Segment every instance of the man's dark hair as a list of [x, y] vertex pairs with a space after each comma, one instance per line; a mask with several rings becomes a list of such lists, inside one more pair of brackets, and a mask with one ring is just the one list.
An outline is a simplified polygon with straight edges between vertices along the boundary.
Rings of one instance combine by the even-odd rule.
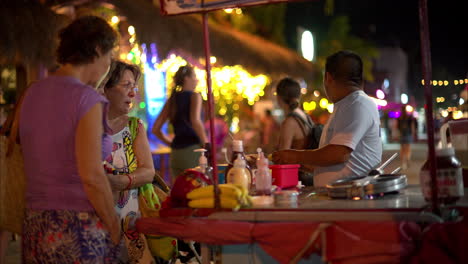
[[331, 74], [333, 78], [344, 83], [349, 84], [355, 86], [361, 86], [363, 82], [363, 64], [362, 60], [359, 55], [351, 51], [340, 51], [327, 57], [325, 68], [325, 71]]
[[60, 42], [57, 51], [57, 59], [60, 64], [65, 64], [69, 63], [75, 65], [79, 65], [91, 63], [99, 56], [95, 48], [99, 48], [103, 54], [102, 55], [114, 48], [117, 38], [117, 34], [109, 24], [104, 19], [94, 16], [85, 16], [75, 20], [61, 31], [59, 35]]

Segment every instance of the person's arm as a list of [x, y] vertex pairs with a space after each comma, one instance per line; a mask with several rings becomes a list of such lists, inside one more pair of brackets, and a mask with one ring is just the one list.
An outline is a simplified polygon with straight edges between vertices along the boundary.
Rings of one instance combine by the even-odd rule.
[[155, 171], [150, 148], [143, 124], [139, 123], [138, 126], [138, 132], [134, 142], [133, 143], [133, 148], [137, 161], [137, 169], [129, 175], [113, 175], [109, 174], [108, 176], [111, 181], [113, 191], [120, 191], [125, 190], [128, 186], [130, 182], [129, 176], [132, 180], [130, 188], [134, 188], [139, 187], [145, 184], [152, 182], [155, 174]]
[[291, 149], [293, 139], [294, 135], [294, 127], [295, 119], [291, 117], [287, 117], [283, 122], [281, 125], [280, 129], [280, 133], [278, 150], [282, 150]]
[[273, 122], [272, 120], [267, 118], [264, 123], [264, 127], [262, 143], [263, 145], [267, 145], [269, 144], [271, 139], [271, 135], [273, 132]]
[[103, 222], [105, 226], [110, 233], [112, 241], [117, 245], [120, 241], [120, 226], [118, 217], [114, 208], [113, 198], [109, 182], [104, 172], [101, 159], [102, 148], [101, 144], [103, 131], [102, 119], [103, 113], [101, 103], [97, 103], [82, 117], [78, 123], [75, 139], [75, 152], [78, 171], [85, 191], [89, 200], [99, 217]]
[[314, 167], [324, 167], [342, 163], [348, 161], [352, 151], [352, 149], [346, 146], [340, 145], [328, 145], [316, 150], [284, 150], [273, 153], [273, 161], [277, 164], [302, 164]]
[[169, 118], [169, 110], [170, 104], [168, 100], [164, 106], [161, 112], [155, 122], [152, 128], [152, 133], [157, 136], [156, 137], [162, 141], [167, 145], [171, 145], [172, 140], [168, 137], [162, 132], [162, 128], [165, 123]]
[[199, 138], [200, 139], [200, 143], [203, 144], [207, 143], [207, 137], [201, 119], [201, 114], [202, 100], [201, 95], [197, 93], [193, 93], [191, 97], [190, 114], [190, 119], [192, 126], [192, 127]]

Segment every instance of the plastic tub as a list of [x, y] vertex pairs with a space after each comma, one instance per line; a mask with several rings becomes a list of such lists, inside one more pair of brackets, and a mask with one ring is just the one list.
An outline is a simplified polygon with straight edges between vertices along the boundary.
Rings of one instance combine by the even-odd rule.
[[281, 188], [295, 187], [298, 183], [298, 176], [300, 165], [298, 164], [285, 164], [283, 165], [270, 165], [269, 168], [271, 169], [272, 173], [272, 184], [277, 186]]

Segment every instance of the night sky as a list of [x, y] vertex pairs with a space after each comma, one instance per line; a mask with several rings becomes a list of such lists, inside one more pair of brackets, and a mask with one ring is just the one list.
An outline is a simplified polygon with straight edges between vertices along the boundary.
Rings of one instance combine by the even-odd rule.
[[[353, 34], [372, 41], [379, 46], [398, 45], [407, 53], [409, 61], [409, 72], [408, 79], [409, 89], [414, 90], [415, 95], [422, 94], [418, 86], [422, 77], [420, 68], [421, 60], [420, 53], [418, 0], [335, 0], [334, 15], [345, 15], [349, 16]], [[462, 79], [467, 78], [468, 70], [468, 43], [465, 39], [468, 32], [468, 0], [428, 0], [429, 18], [433, 73], [433, 79], [444, 80]], [[286, 33], [288, 45], [293, 49], [296, 44], [296, 26], [302, 26], [316, 32], [318, 42], [327, 29], [327, 26], [331, 18], [324, 15], [324, 0], [293, 3], [288, 4], [286, 24]]]

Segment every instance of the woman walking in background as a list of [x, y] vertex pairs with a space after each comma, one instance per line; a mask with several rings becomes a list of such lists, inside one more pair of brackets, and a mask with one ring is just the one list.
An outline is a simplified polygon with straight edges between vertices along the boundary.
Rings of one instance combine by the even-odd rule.
[[86, 16], [78, 19], [62, 30], [59, 36], [60, 41], [57, 53], [61, 67], [52, 75], [33, 84], [26, 93], [20, 112], [20, 134], [26, 178], [26, 213], [23, 228], [22, 249], [23, 263], [115, 263], [119, 248], [115, 245], [120, 243], [120, 225], [114, 206], [111, 188], [101, 163], [111, 150], [111, 140], [106, 120], [107, 100], [96, 92], [95, 88], [109, 69], [117, 34], [105, 20], [92, 16]]
[[[176, 177], [186, 169], [197, 166], [199, 154], [192, 151], [201, 147], [205, 147], [208, 151], [207, 138], [201, 117], [202, 107], [202, 99], [200, 94], [194, 91], [198, 83], [193, 67], [187, 65], [179, 68], [174, 77], [174, 87], [171, 96], [165, 104], [151, 131], [164, 143], [171, 146], [172, 150], [170, 160], [171, 173], [173, 183]], [[162, 128], [168, 119], [173, 127], [175, 136], [172, 140], [162, 132]]]
[[411, 144], [416, 137], [416, 121], [406, 110], [406, 106], [401, 106], [401, 115], [398, 119], [397, 123], [400, 137], [400, 153], [401, 163], [402, 169], [406, 169], [410, 166], [411, 154]]

